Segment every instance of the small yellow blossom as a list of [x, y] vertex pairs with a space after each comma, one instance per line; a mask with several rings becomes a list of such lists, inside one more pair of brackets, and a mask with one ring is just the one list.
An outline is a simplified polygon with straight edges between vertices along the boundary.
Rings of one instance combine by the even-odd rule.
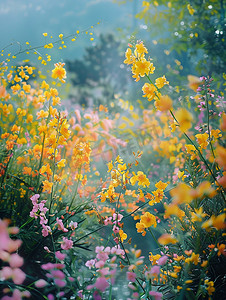
[[145, 214], [141, 216], [140, 222], [143, 224], [145, 228], [147, 228], [153, 225], [155, 227], [157, 226], [156, 219], [156, 217], [152, 214], [151, 214], [148, 212], [145, 213]]
[[60, 62], [55, 64], [55, 68], [52, 71], [52, 78], [56, 79], [57, 78], [63, 83], [65, 83], [66, 73], [66, 69], [65, 71], [64, 66], [65, 64]]

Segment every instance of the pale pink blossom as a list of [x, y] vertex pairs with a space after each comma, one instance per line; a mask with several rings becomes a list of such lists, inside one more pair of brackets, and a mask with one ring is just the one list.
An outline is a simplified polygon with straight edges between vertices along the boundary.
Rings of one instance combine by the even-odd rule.
[[73, 246], [73, 241], [64, 237], [63, 238], [63, 243], [61, 244], [61, 248], [64, 250], [68, 250], [72, 248]]
[[52, 274], [54, 278], [63, 279], [65, 278], [65, 274], [60, 270], [52, 270], [51, 273]]
[[166, 261], [167, 263], [168, 257], [165, 255], [160, 258], [159, 259], [157, 262], [158, 265], [161, 266], [165, 265]]
[[160, 273], [160, 266], [156, 266], [156, 265], [152, 267], [150, 271], [151, 275], [156, 276]]
[[65, 228], [62, 220], [57, 217], [56, 220], [58, 228], [58, 230], [60, 230], [64, 232], [68, 232], [68, 229]]
[[155, 300], [161, 300], [163, 295], [162, 293], [154, 291], [150, 291], [149, 294], [149, 295], [154, 297]]
[[119, 214], [113, 213], [113, 220], [116, 220], [120, 222], [122, 220], [123, 216], [124, 215], [117, 213]]
[[39, 280], [35, 282], [35, 286], [38, 288], [42, 288], [46, 286], [48, 283], [43, 279], [39, 279]]
[[59, 287], [65, 287], [66, 286], [66, 282], [60, 279], [56, 279], [54, 280], [56, 285]]
[[60, 260], [64, 260], [66, 256], [66, 254], [60, 252], [60, 251], [56, 251], [58, 252], [55, 252], [56, 259], [57, 258]]
[[16, 253], [15, 253], [11, 255], [9, 259], [9, 263], [12, 268], [18, 268], [22, 266], [24, 262], [23, 258]]
[[96, 260], [94, 259], [92, 259], [88, 261], [85, 263], [85, 266], [89, 268], [90, 269], [93, 267], [96, 262]]
[[97, 261], [95, 264], [95, 267], [98, 268], [103, 268], [104, 264], [105, 266], [105, 261], [99, 260], [101, 261]]
[[101, 277], [97, 278], [95, 285], [95, 287], [101, 291], [102, 292], [106, 291], [105, 290], [109, 285], [109, 284], [106, 279], [105, 277]]
[[128, 272], [126, 273], [127, 275], [127, 279], [132, 282], [135, 282], [136, 277], [136, 273], [132, 272]]

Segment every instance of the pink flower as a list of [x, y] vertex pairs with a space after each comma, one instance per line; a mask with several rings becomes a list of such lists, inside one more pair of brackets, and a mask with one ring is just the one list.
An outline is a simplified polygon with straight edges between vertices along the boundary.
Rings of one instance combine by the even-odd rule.
[[52, 232], [51, 231], [51, 230], [50, 226], [47, 226], [43, 224], [42, 227], [43, 227], [42, 232], [43, 237], [49, 236], [47, 235]]
[[48, 294], [47, 296], [48, 300], [54, 300], [54, 296], [52, 294]]
[[15, 253], [11, 255], [9, 259], [9, 263], [12, 268], [18, 268], [22, 266], [24, 261], [23, 258], [18, 255], [18, 254]]
[[105, 261], [99, 260], [101, 261], [96, 262], [95, 265], [96, 268], [103, 268], [105, 264]]
[[66, 286], [66, 282], [60, 279], [56, 279], [54, 280], [56, 285], [59, 287], [65, 287]]
[[105, 277], [101, 277], [97, 278], [95, 285], [95, 287], [101, 291], [102, 292], [106, 291], [105, 290], [109, 285], [109, 284], [106, 279]]
[[133, 297], [138, 299], [139, 295], [139, 294], [140, 293], [136, 292], [132, 294]]
[[111, 220], [112, 220], [112, 217], [106, 217], [106, 219], [104, 221], [104, 225], [108, 225], [108, 224], [112, 225], [113, 224]]
[[151, 292], [150, 290], [149, 295], [154, 297], [155, 300], [161, 300], [163, 295], [163, 294], [158, 292], [152, 291]]
[[132, 282], [135, 282], [136, 276], [137, 275], [133, 272], [127, 272], [127, 279]]
[[39, 280], [35, 282], [35, 286], [38, 288], [42, 288], [46, 286], [48, 284], [45, 280], [41, 279], [39, 279]]
[[161, 266], [165, 265], [165, 264], [168, 259], [169, 258], [165, 255], [160, 258], [159, 259], [157, 262], [158, 265]]
[[104, 252], [101, 252], [97, 254], [96, 257], [100, 260], [105, 261], [109, 258], [108, 254]]
[[113, 231], [115, 234], [119, 233], [119, 227], [115, 225], [113, 227]]
[[73, 231], [75, 229], [78, 227], [78, 223], [76, 222], [71, 221], [69, 225]]
[[116, 220], [120, 222], [122, 220], [123, 216], [124, 215], [114, 213], [113, 216], [113, 220]]
[[88, 261], [85, 263], [85, 266], [89, 268], [90, 269], [93, 267], [96, 261], [97, 260], [92, 259]]
[[62, 230], [64, 232], [68, 232], [68, 229], [65, 228], [62, 220], [57, 217], [56, 220], [58, 226], [58, 230]]
[[73, 241], [68, 239], [64, 237], [63, 238], [63, 243], [61, 244], [61, 248], [65, 250], [68, 250], [72, 248], [73, 246]]
[[102, 252], [104, 250], [104, 246], [98, 246], [95, 248], [95, 252], [98, 253]]
[[64, 260], [66, 256], [66, 254], [64, 254], [59, 251], [55, 252], [56, 259], [57, 258], [60, 260]]
[[65, 278], [65, 274], [60, 270], [52, 270], [51, 274], [55, 277], [53, 278], [64, 279]]
[[102, 300], [102, 298], [98, 292], [99, 291], [94, 291], [93, 295], [93, 299], [96, 300]]
[[33, 204], [36, 203], [40, 196], [39, 194], [37, 194], [33, 195], [31, 198], [30, 196], [30, 200], [31, 200]]
[[150, 273], [154, 276], [156, 277], [160, 272], [160, 267], [158, 266], [153, 266], [151, 269]]
[[21, 269], [17, 268], [15, 268], [14, 270], [13, 268], [12, 275], [12, 279], [15, 284], [19, 284], [19, 285], [23, 283], [26, 277], [26, 275]]
[[17, 289], [16, 288], [13, 292], [13, 293], [12, 297], [8, 296], [4, 296], [4, 297], [0, 299], [4, 300], [21, 300], [23, 295], [24, 294]]
[[105, 276], [109, 274], [109, 268], [107, 267], [100, 269], [99, 272], [101, 275], [101, 276]]
[[51, 263], [46, 263], [48, 264], [44, 264], [41, 266], [43, 270], [50, 270], [54, 268], [55, 268], [55, 264]]

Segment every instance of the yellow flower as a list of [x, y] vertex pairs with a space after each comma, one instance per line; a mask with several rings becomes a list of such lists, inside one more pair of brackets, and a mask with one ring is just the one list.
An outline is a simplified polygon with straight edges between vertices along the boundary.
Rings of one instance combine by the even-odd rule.
[[172, 106], [173, 102], [171, 98], [167, 95], [163, 95], [159, 97], [161, 98], [155, 101], [155, 105], [156, 109], [163, 112], [172, 109]]
[[178, 241], [174, 236], [166, 233], [159, 237], [158, 242], [162, 245], [172, 244], [176, 244]]
[[135, 51], [139, 54], [141, 55], [145, 53], [148, 53], [147, 49], [144, 45], [143, 42], [139, 42], [141, 43], [136, 44], [135, 48], [136, 50]]
[[193, 263], [193, 264], [197, 265], [199, 261], [199, 254], [195, 254], [193, 251], [192, 254], [190, 257], [185, 259], [185, 262], [189, 264], [189, 263]]
[[145, 236], [146, 234], [145, 227], [143, 223], [137, 222], [136, 225], [137, 231], [138, 233], [142, 233], [142, 236]]
[[191, 123], [193, 119], [193, 117], [191, 113], [185, 109], [184, 108], [180, 108], [180, 109], [176, 111], [175, 116], [179, 124], [182, 131], [186, 131], [191, 128], [192, 124]]
[[214, 282], [212, 281], [208, 281], [210, 280], [206, 279], [205, 282], [204, 282], [207, 287], [206, 288], [207, 291], [210, 296], [214, 293], [215, 289], [214, 286]]
[[189, 3], [187, 6], [187, 10], [188, 9], [190, 15], [193, 15], [195, 11]]
[[185, 216], [185, 212], [178, 207], [178, 205], [176, 205], [172, 203], [168, 205], [165, 205], [165, 218], [169, 218], [172, 214], [173, 215], [180, 217], [178, 218], [181, 219]]
[[120, 229], [119, 232], [121, 242], [123, 242], [126, 238], [127, 240], [127, 234], [123, 232], [124, 231]]
[[65, 64], [60, 62], [53, 65], [56, 67], [52, 70], [52, 78], [56, 79], [57, 78], [63, 83], [65, 83], [65, 80], [64, 80], [66, 77], [66, 70], [63, 68]]
[[196, 134], [195, 136], [197, 140], [198, 144], [199, 144], [201, 149], [205, 149], [207, 148], [209, 135], [206, 133], [202, 133], [204, 134]]
[[64, 167], [65, 167], [65, 165], [66, 159], [61, 159], [57, 164], [58, 168], [60, 168], [60, 169]]
[[149, 83], [145, 83], [142, 88], [143, 94], [144, 94], [143, 97], [147, 97], [148, 99], [148, 101], [152, 101], [153, 99], [157, 99], [158, 96], [160, 96], [160, 94], [157, 90], [157, 89], [154, 85]]
[[156, 219], [156, 217], [152, 214], [151, 214], [148, 212], [145, 213], [145, 214], [141, 216], [141, 220], [139, 221], [145, 226], [143, 227], [147, 228], [153, 225], [155, 227], [157, 226]]
[[175, 188], [170, 191], [170, 195], [174, 198], [173, 201], [174, 204], [190, 203], [193, 199], [193, 197], [191, 195], [191, 188], [187, 185], [184, 183], [179, 183], [176, 188]]
[[217, 158], [216, 159], [217, 162], [220, 166], [221, 167], [225, 170], [226, 170], [226, 148], [222, 147], [223, 146], [218, 145], [216, 149]]
[[146, 73], [146, 75], [153, 74], [155, 69], [155, 67], [153, 67], [153, 63], [152, 63], [144, 58], [142, 58], [142, 59], [133, 63], [132, 70], [133, 76], [131, 76], [135, 78], [135, 81], [139, 81], [140, 79], [140, 77], [144, 77]]
[[135, 58], [132, 54], [132, 52], [131, 48], [128, 48], [125, 54], [126, 58], [124, 61], [124, 63], [130, 65], [128, 64], [133, 64], [135, 62]]
[[138, 171], [137, 174], [138, 185], [143, 185], [141, 186], [145, 187], [150, 185], [150, 183], [148, 179], [145, 174], [141, 171]]
[[207, 214], [203, 213], [203, 207], [198, 208], [200, 209], [195, 209], [195, 212], [191, 212], [191, 218], [192, 222], [201, 222], [202, 220], [206, 215]]
[[157, 88], [161, 89], [164, 85], [168, 85], [169, 83], [170, 82], [166, 81], [165, 75], [162, 77], [158, 78], [155, 80], [155, 84], [157, 87]]
[[52, 189], [53, 183], [52, 183], [47, 180], [46, 180], [42, 182], [43, 184], [43, 192], [45, 192], [45, 191], [50, 194]]

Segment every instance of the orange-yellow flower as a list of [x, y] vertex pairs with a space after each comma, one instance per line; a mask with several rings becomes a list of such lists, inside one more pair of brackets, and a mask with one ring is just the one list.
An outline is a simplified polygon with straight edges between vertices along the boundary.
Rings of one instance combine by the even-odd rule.
[[154, 85], [149, 83], [145, 83], [142, 88], [143, 93], [144, 93], [143, 97], [147, 97], [148, 99], [148, 101], [153, 101], [151, 100], [158, 98], [156, 97], [160, 96], [160, 94], [157, 90], [157, 89]]
[[170, 191], [170, 195], [174, 198], [173, 201], [174, 204], [190, 203], [193, 199], [193, 197], [191, 195], [191, 188], [187, 185], [184, 183], [179, 183], [177, 187], [176, 187]]
[[176, 111], [175, 116], [179, 124], [182, 131], [186, 131], [191, 128], [192, 124], [193, 117], [191, 113], [185, 109], [184, 108], [180, 108], [180, 109]]
[[161, 98], [155, 101], [155, 105], [156, 109], [163, 112], [172, 109], [172, 106], [173, 102], [171, 98], [167, 95], [163, 95], [159, 97]]
[[174, 236], [166, 233], [159, 237], [158, 242], [162, 245], [172, 244], [176, 244], [178, 241]]
[[50, 194], [52, 189], [53, 183], [52, 183], [47, 180], [46, 180], [42, 182], [43, 184], [43, 192], [45, 192], [45, 191]]
[[199, 144], [201, 149], [205, 149], [207, 148], [209, 135], [206, 133], [202, 133], [204, 134], [196, 134], [195, 136], [197, 140], [198, 144]]
[[119, 232], [121, 242], [123, 242], [126, 238], [127, 240], [127, 234], [123, 232], [124, 231], [120, 229]]
[[165, 75], [162, 77], [158, 78], [155, 80], [155, 84], [157, 87], [157, 88], [161, 89], [164, 85], [168, 85], [170, 83], [166, 80]]
[[199, 86], [202, 82], [200, 79], [200, 78], [197, 77], [192, 75], [188, 75], [187, 77], [189, 82], [188, 84], [189, 88], [193, 90], [195, 92], [197, 92], [197, 90]]
[[57, 79], [57, 78], [63, 83], [65, 83], [66, 75], [66, 70], [64, 68], [65, 63], [62, 63], [61, 62], [54, 64], [55, 68], [52, 71], [52, 78]]
[[153, 225], [155, 227], [157, 226], [156, 219], [156, 217], [152, 214], [151, 214], [148, 212], [145, 213], [145, 214], [141, 216], [141, 220], [139, 221], [145, 226], [143, 227], [147, 228]]

